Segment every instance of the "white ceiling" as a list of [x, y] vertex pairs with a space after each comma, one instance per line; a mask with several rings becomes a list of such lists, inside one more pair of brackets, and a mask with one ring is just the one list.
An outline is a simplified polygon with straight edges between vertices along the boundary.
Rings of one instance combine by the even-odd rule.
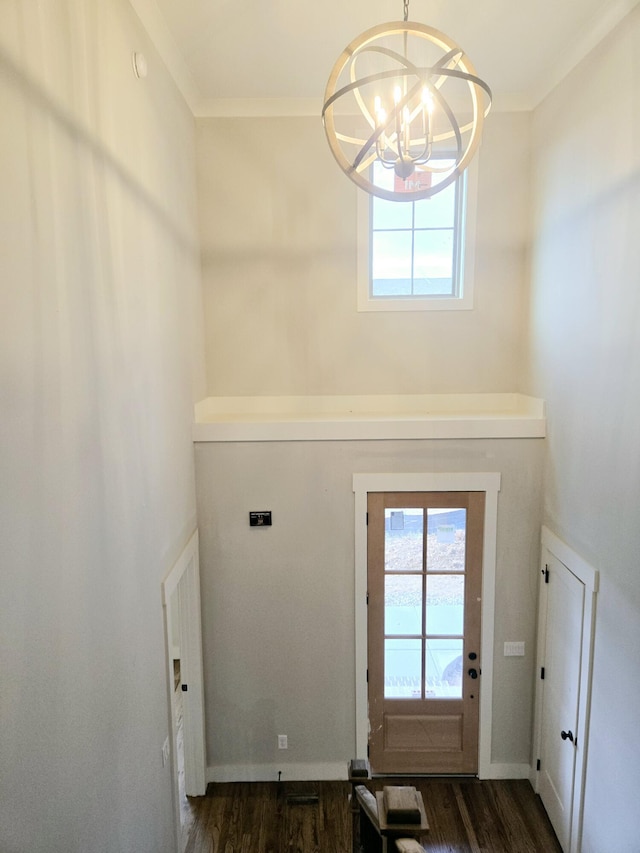
[[[403, 0], [319, 0], [243, 0], [130, 0], [196, 115], [221, 114], [253, 114], [269, 105], [269, 112], [295, 113], [319, 111], [327, 79], [334, 62], [347, 44], [364, 30], [386, 21], [403, 19]], [[474, 0], [411, 0], [409, 19], [433, 26], [453, 38], [467, 53], [482, 78], [491, 86], [497, 109], [531, 109], [567, 72], [591, 50], [640, 0]]]

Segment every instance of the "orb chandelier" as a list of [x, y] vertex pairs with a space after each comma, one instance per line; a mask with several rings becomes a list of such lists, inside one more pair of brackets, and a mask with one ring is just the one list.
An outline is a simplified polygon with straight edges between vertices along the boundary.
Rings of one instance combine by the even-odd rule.
[[[477, 75], [473, 65], [462, 49], [446, 35], [428, 26], [408, 21], [408, 0], [404, 0], [404, 20], [379, 25], [361, 34], [347, 46], [334, 65], [326, 87], [322, 116], [326, 134], [332, 153], [345, 174], [366, 192], [391, 201], [413, 201], [433, 196], [451, 184], [468, 166], [479, 144], [484, 120], [491, 106], [491, 89]], [[374, 179], [372, 167], [375, 161], [392, 174], [385, 180]]]

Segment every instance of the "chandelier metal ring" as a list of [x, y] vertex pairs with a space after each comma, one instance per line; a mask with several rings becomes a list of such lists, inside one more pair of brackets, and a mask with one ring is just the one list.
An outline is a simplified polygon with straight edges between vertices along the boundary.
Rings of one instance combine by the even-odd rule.
[[[346, 47], [334, 65], [326, 87], [322, 116], [328, 142], [334, 157], [347, 176], [367, 192], [389, 200], [411, 201], [429, 197], [445, 188], [468, 166], [479, 145], [484, 118], [491, 106], [491, 89], [477, 74], [473, 65], [462, 49], [443, 33], [426, 25], [404, 21], [379, 25], [361, 34]], [[394, 168], [397, 175], [409, 185], [399, 192], [374, 185], [368, 168], [376, 158], [387, 168]], [[429, 186], [412, 189], [411, 177], [416, 169], [421, 173], [438, 176]], [[447, 158], [448, 166], [442, 167], [443, 157]], [[379, 105], [386, 98], [386, 110]], [[388, 94], [393, 84], [393, 98]], [[365, 72], [358, 76], [362, 66]]]

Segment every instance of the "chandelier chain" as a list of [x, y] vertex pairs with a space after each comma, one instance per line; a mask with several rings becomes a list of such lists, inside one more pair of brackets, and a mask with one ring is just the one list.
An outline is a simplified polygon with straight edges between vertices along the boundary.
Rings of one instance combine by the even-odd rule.
[[408, 21], [409, 7], [409, 0], [404, 0], [404, 21], [406, 22]]

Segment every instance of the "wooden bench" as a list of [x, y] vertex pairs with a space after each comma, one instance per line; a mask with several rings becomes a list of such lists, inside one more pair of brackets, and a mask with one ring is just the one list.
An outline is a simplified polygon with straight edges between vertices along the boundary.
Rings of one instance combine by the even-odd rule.
[[353, 820], [353, 853], [425, 853], [420, 841], [429, 828], [421, 793], [410, 786], [390, 786], [373, 794], [363, 783], [370, 775], [367, 762], [349, 763], [349, 780], [352, 786], [351, 805]]

